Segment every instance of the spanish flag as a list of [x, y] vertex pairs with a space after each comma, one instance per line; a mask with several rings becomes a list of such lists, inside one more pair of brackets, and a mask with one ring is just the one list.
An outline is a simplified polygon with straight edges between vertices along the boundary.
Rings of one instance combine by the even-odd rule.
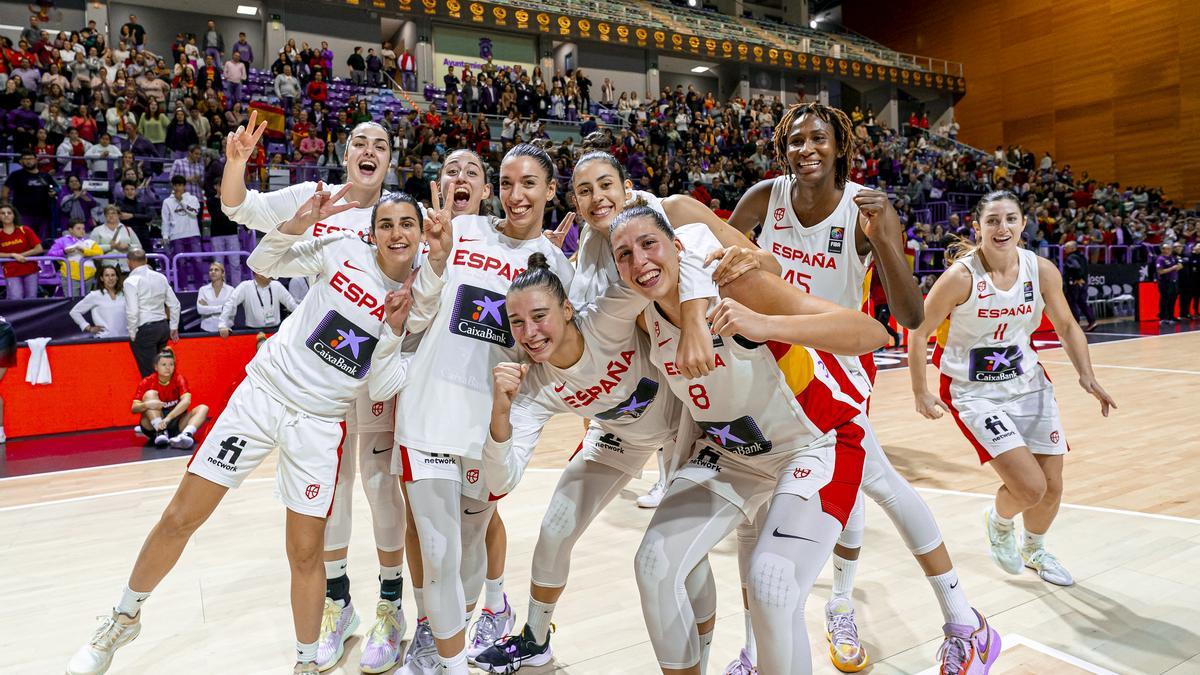
[[277, 140], [282, 141], [285, 137], [285, 111], [280, 107], [276, 106], [260, 101], [255, 101], [250, 104], [250, 109], [257, 112], [258, 120], [267, 122], [266, 136], [273, 140]]

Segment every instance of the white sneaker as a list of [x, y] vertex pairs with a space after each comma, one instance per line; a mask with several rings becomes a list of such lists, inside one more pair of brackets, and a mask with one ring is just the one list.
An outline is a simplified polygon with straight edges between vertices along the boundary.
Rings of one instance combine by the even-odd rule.
[[636, 502], [638, 507], [643, 508], [657, 508], [661, 502], [665, 494], [666, 486], [664, 482], [660, 480], [653, 485], [647, 494], [637, 498]]
[[320, 634], [318, 641], [317, 662], [317, 669], [323, 672], [335, 666], [344, 653], [344, 644], [358, 626], [359, 619], [353, 608], [352, 602], [343, 607], [339, 607], [335, 601], [327, 597], [325, 601]]
[[1036, 549], [1032, 551], [1022, 548], [1020, 552], [1025, 566], [1036, 571], [1043, 580], [1059, 586], [1072, 586], [1074, 582], [1071, 574], [1054, 555], [1049, 553], [1043, 548]]
[[140, 424], [134, 427], [133, 430], [136, 435], [143, 438], [146, 438], [146, 434], [144, 429], [143, 429]]
[[360, 660], [360, 670], [365, 673], [385, 673], [392, 669], [400, 659], [400, 646], [406, 627], [406, 623], [402, 608], [398, 610], [394, 604], [387, 600], [381, 600], [377, 603], [376, 622], [368, 632], [366, 641], [362, 649]]
[[745, 647], [743, 647], [737, 659], [728, 664], [723, 672], [723, 675], [755, 675], [757, 672], [756, 666], [751, 659]]
[[133, 640], [140, 634], [141, 626], [139, 617], [129, 617], [114, 610], [110, 617], [101, 617], [101, 623], [88, 643], [82, 646], [72, 657], [66, 669], [67, 675], [101, 675], [107, 671], [110, 665], [115, 651]]
[[1015, 527], [1003, 528], [996, 525], [991, 518], [991, 507], [984, 509], [985, 526], [990, 545], [991, 558], [1002, 569], [1010, 574], [1019, 574], [1022, 568], [1022, 561], [1018, 551], [1015, 533]]
[[316, 675], [320, 672], [315, 662], [309, 662], [299, 663], [299, 662], [295, 664], [293, 671], [293, 675]]
[[170, 438], [166, 431], [160, 431], [156, 436], [154, 440], [155, 445], [159, 447], [164, 447], [168, 446], [170, 442]]
[[467, 647], [468, 660], [471, 661], [497, 641], [510, 634], [515, 626], [515, 615], [504, 594], [504, 609], [498, 613], [494, 613], [483, 607], [471, 630], [471, 640]]
[[194, 440], [192, 434], [184, 432], [169, 440], [170, 447], [180, 449], [190, 449], [194, 444]]
[[431, 629], [427, 620], [418, 622], [413, 637], [409, 644], [405, 657], [405, 664], [397, 671], [398, 675], [437, 675], [441, 670], [438, 654]]

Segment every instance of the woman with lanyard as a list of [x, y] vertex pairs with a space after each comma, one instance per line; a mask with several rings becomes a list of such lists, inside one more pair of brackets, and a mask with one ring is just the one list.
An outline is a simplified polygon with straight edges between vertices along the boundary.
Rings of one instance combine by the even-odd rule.
[[[483, 216], [461, 215], [453, 219], [453, 250], [449, 260], [429, 260], [421, 269], [414, 287], [414, 300], [423, 315], [435, 308], [436, 314], [430, 322], [414, 321], [411, 331], [427, 330], [409, 366], [410, 377], [421, 383], [421, 396], [398, 396], [395, 440], [401, 450], [393, 459], [393, 471], [402, 474], [421, 545], [425, 588], [424, 601], [442, 669], [452, 675], [466, 675], [467, 661], [463, 613], [467, 596], [475, 597], [483, 581], [483, 535], [494, 508], [480, 475], [482, 448], [486, 439], [491, 397], [491, 369], [500, 362], [513, 360], [518, 355], [504, 307], [504, 294], [533, 252], [542, 252], [559, 275], [569, 279], [573, 271], [568, 260], [542, 233], [543, 211], [555, 192], [554, 163], [543, 149], [523, 143], [507, 152], [500, 169], [500, 192], [505, 218], [495, 221]], [[435, 185], [430, 221], [449, 224], [450, 210], [443, 207]], [[399, 382], [388, 388], [372, 387], [372, 396], [389, 397], [399, 392]]]
[[[419, 249], [422, 218], [414, 200], [401, 193], [376, 207], [371, 232], [378, 246], [370, 247], [353, 234], [338, 234], [313, 240], [306, 234], [316, 222], [357, 206], [354, 202], [339, 204], [349, 187], [331, 195], [320, 188], [289, 220], [264, 238], [248, 262], [258, 273], [319, 275], [322, 280], [274, 337], [264, 343], [246, 369], [247, 374], [191, 462], [177, 492], [143, 546], [121, 599], [93, 636], [72, 658], [67, 673], [103, 673], [109, 668], [114, 650], [136, 638], [141, 628], [139, 608], [178, 560], [193, 533], [212, 513], [230, 488], [236, 487], [276, 448], [283, 454], [278, 467], [278, 492], [287, 509], [286, 544], [292, 575], [292, 606], [297, 639], [296, 674], [315, 675], [324, 579], [317, 561], [335, 486], [346, 411], [382, 369], [373, 368], [375, 358], [384, 359], [400, 346], [408, 313], [413, 259]], [[356, 299], [343, 291], [352, 283], [362, 291]], [[440, 239], [430, 244], [433, 256], [441, 252]]]
[[272, 329], [279, 325], [282, 319], [282, 310], [287, 309], [290, 313], [296, 310], [297, 302], [279, 282], [254, 271], [253, 277], [238, 284], [223, 305], [218, 324], [218, 332], [224, 339], [230, 335], [238, 306], [244, 310], [245, 327], [255, 329]]
[[[349, 498], [357, 464], [372, 513], [373, 530], [379, 564], [380, 594], [376, 620], [368, 635], [360, 665], [375, 671], [395, 661], [405, 622], [400, 607], [405, 536], [405, 504], [400, 488], [387, 470], [392, 461], [392, 431], [395, 417], [392, 397], [376, 402], [365, 389], [347, 415], [346, 460], [339, 472], [339, 487], [344, 497]], [[313, 223], [309, 237], [344, 230], [366, 236], [373, 207], [384, 194], [383, 185], [391, 155], [388, 132], [375, 122], [364, 122], [352, 128], [342, 161], [348, 182], [329, 189], [345, 193], [346, 203], [356, 205]], [[267, 193], [245, 189], [245, 169], [265, 129], [266, 122], [259, 123], [253, 110], [246, 125], [230, 136], [221, 190], [222, 209], [230, 219], [258, 232], [270, 232], [313, 192], [314, 183], [302, 183]], [[349, 511], [335, 503], [325, 545], [327, 590], [318, 661], [322, 668], [332, 667], [340, 657], [359, 620], [351, 602], [348, 572]]]

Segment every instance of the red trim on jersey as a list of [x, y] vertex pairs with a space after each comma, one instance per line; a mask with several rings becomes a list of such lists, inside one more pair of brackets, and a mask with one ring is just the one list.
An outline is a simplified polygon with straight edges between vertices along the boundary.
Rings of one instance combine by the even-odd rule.
[[874, 386], [878, 369], [875, 361], [873, 351], [859, 356], [860, 361], [872, 387]]
[[860, 414], [861, 410], [849, 404], [834, 398], [832, 390], [821, 380], [814, 376], [802, 392], [794, 397], [802, 408], [804, 413], [821, 432], [827, 432], [844, 424]]
[[940, 395], [941, 399], [949, 408], [953, 418], [960, 430], [976, 450], [980, 460], [981, 464], [985, 464], [993, 458], [987, 450], [979, 441], [971, 431], [962, 421], [958, 411], [952, 402], [950, 388], [952, 382], [951, 378], [944, 374], [940, 374]]
[[939, 343], [935, 342], [934, 350], [932, 354], [931, 361], [934, 366], [940, 368], [942, 355], [944, 351], [942, 347]]
[[583, 447], [583, 441], [580, 441], [576, 449], [568, 459], [568, 463], [574, 459], [576, 455], [577, 455], [582, 451]]
[[413, 482], [413, 475], [409, 458], [407, 446], [397, 445], [400, 452], [402, 464], [402, 469], [401, 478], [402, 482]]
[[[848, 375], [840, 362], [835, 356], [823, 351], [814, 350], [825, 364], [827, 368], [839, 386], [841, 390], [857, 403], [863, 403], [865, 399], [861, 393], [851, 381]], [[872, 357], [871, 353], [866, 356]]]
[[347, 426], [344, 420], [340, 424], [342, 434], [338, 444], [337, 451], [338, 458], [337, 467], [335, 473], [329, 507], [325, 517], [329, 518], [331, 514], [336, 494], [337, 478], [340, 473], [340, 465], [342, 460], [344, 444], [347, 434]]
[[823, 511], [838, 520], [844, 528], [857, 498], [862, 479], [865, 460], [865, 451], [863, 447], [865, 432], [859, 424], [850, 422], [836, 428], [835, 464], [833, 474], [829, 483], [818, 491]]
[[766, 344], [771, 352], [774, 359], [778, 361], [784, 357], [791, 349], [794, 345], [787, 343], [770, 340], [766, 342]]

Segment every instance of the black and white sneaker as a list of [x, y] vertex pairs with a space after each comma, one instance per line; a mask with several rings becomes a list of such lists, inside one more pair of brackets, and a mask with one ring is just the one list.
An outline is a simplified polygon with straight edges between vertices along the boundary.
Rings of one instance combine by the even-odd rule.
[[550, 662], [553, 658], [548, 635], [545, 643], [539, 645], [533, 637], [529, 627], [525, 626], [520, 635], [510, 635], [500, 640], [474, 658], [475, 666], [487, 672], [496, 673], [513, 673], [525, 666], [541, 666]]

